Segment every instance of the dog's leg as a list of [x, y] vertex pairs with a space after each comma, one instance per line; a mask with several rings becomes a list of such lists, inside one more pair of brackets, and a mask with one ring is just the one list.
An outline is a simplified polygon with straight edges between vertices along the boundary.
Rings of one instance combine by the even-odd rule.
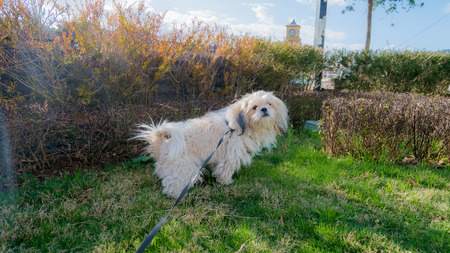
[[232, 178], [235, 172], [239, 169], [240, 165], [240, 161], [238, 160], [229, 160], [218, 163], [212, 170], [213, 170], [213, 175], [218, 183], [226, 185], [233, 183], [233, 179]]
[[222, 149], [219, 156], [215, 157], [216, 165], [212, 169], [212, 173], [215, 178], [217, 182], [226, 185], [230, 185], [233, 181], [232, 177], [240, 168], [243, 164], [245, 166], [250, 164], [251, 160], [251, 155], [247, 151], [243, 143], [238, 136], [231, 137], [231, 139], [224, 143], [224, 149]]
[[[157, 164], [157, 169], [156, 167], [155, 173], [161, 178], [161, 182], [163, 187], [163, 193], [171, 197], [176, 198], [181, 192], [184, 188], [198, 172], [199, 169], [197, 164], [191, 161], [187, 161], [181, 158], [181, 159], [174, 161], [169, 161], [163, 164]], [[194, 183], [198, 182], [202, 176], [200, 175]]]

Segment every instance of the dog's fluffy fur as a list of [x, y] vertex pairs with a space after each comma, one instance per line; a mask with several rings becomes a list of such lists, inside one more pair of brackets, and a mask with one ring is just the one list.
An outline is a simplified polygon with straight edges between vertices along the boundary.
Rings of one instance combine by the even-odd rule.
[[[285, 104], [270, 92], [258, 91], [246, 95], [236, 102], [221, 110], [210, 112], [200, 118], [196, 118], [181, 122], [163, 122], [158, 124], [140, 125], [140, 130], [136, 136], [136, 138], [147, 142], [146, 152], [156, 159], [156, 167], [155, 174], [161, 179], [164, 193], [172, 197], [178, 196], [184, 187], [199, 171], [201, 164], [216, 147], [219, 140], [229, 128], [234, 129], [233, 133], [226, 136], [222, 144], [215, 153], [209, 163], [213, 175], [220, 184], [231, 184], [233, 175], [243, 165], [249, 165], [253, 156], [264, 148], [270, 149], [275, 143], [277, 135], [287, 130], [288, 124], [288, 113]], [[239, 121], [239, 117], [246, 123], [243, 130]]]

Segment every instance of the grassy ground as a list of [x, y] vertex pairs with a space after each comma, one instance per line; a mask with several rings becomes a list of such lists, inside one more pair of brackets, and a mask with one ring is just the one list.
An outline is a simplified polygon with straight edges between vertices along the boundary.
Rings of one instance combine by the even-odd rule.
[[[211, 180], [195, 188], [175, 212], [177, 218], [171, 221], [163, 228], [151, 247], [151, 251], [202, 252], [450, 252], [450, 169], [439, 170], [423, 167], [406, 167], [355, 161], [350, 158], [331, 158], [320, 151], [318, 137], [309, 133], [291, 134], [281, 139], [279, 147], [271, 153], [264, 153], [254, 161], [251, 167], [243, 169], [237, 176], [234, 184], [230, 186], [217, 185]], [[3, 203], [0, 207], [0, 251], [29, 252], [45, 251], [54, 252], [70, 251], [123, 252], [135, 250], [144, 236], [173, 202], [160, 194], [160, 185], [152, 174], [151, 165], [131, 162], [121, 166], [111, 167], [101, 172], [83, 172], [60, 178], [53, 178], [40, 182], [30, 176], [21, 178], [23, 184], [18, 191], [15, 203]]]

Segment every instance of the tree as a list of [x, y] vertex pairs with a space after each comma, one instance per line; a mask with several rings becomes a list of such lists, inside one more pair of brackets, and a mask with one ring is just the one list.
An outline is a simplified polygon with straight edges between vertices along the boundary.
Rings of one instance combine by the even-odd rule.
[[[424, 0], [367, 0], [368, 11], [367, 14], [367, 25], [366, 38], [365, 49], [366, 51], [370, 50], [371, 41], [372, 25], [372, 15], [374, 9], [380, 7], [384, 9], [388, 14], [396, 12], [400, 9], [406, 10], [407, 11], [415, 7], [422, 7], [424, 4]], [[348, 5], [343, 12], [348, 11], [354, 11], [355, 2], [360, 1], [367, 1], [365, 0], [350, 0]]]
[[373, 4], [373, 0], [368, 0], [368, 6], [367, 21], [366, 38], [365, 46], [365, 50], [368, 51], [370, 48], [371, 40], [372, 26], [372, 22]]

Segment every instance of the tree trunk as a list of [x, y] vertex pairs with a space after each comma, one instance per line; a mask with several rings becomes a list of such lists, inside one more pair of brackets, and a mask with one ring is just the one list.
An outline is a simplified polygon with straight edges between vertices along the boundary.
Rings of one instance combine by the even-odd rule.
[[373, 0], [368, 0], [368, 6], [367, 23], [367, 32], [366, 37], [365, 50], [368, 51], [370, 50], [371, 39], [372, 23], [373, 2]]

